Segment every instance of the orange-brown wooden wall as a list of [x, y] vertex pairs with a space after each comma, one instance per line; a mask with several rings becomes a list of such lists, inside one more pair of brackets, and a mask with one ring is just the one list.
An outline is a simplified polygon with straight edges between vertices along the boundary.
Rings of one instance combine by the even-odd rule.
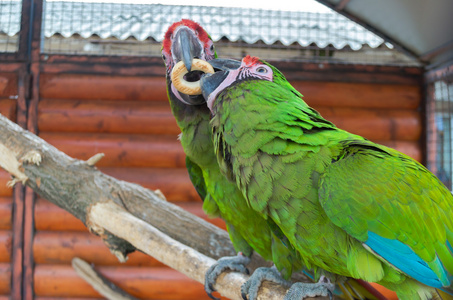
[[[0, 168], [0, 299], [10, 294], [11, 290], [12, 258], [13, 233], [12, 229], [13, 203], [13, 190], [7, 187], [7, 183], [10, 179], [10, 175]], [[13, 121], [16, 121], [16, 101], [11, 95], [17, 95], [17, 75], [13, 73], [0, 73], [0, 113]]]
[[[57, 72], [58, 66], [53, 65], [40, 73], [36, 120], [39, 136], [69, 155], [79, 159], [87, 159], [98, 152], [107, 154], [97, 165], [102, 171], [120, 179], [137, 183], [151, 189], [160, 189], [169, 200], [198, 215], [204, 217], [201, 207], [202, 203], [191, 184], [184, 165], [184, 154], [177, 138], [179, 130], [169, 109], [162, 66], [156, 74], [124, 75], [106, 72]], [[35, 228], [33, 247], [34, 269], [33, 276], [35, 299], [71, 299], [100, 298], [99, 294], [77, 276], [70, 265], [71, 259], [76, 256], [94, 264], [107, 277], [133, 295], [143, 299], [208, 299], [201, 284], [195, 282], [140, 253], [133, 253], [127, 263], [121, 265], [96, 236], [90, 234], [81, 222], [46, 200], [38, 198], [35, 202], [34, 212]], [[304, 94], [305, 101], [318, 110], [323, 116], [342, 128], [395, 148], [417, 159], [422, 160], [422, 150], [420, 142], [423, 130], [422, 116], [420, 110], [422, 103], [422, 92], [418, 75], [410, 74], [409, 79], [397, 68], [375, 76], [366, 72], [333, 78], [320, 76], [316, 70], [308, 70], [300, 76], [289, 68], [283, 70], [295, 87]], [[9, 177], [2, 171], [0, 178], [0, 294], [8, 296], [11, 242], [11, 190], [4, 187]], [[14, 118], [14, 100], [1, 101], [0, 112]], [[225, 227], [220, 220], [212, 220], [216, 224]]]

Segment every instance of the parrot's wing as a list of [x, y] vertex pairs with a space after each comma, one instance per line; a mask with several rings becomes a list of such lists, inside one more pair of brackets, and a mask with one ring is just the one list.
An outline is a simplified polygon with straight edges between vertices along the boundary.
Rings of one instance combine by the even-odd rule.
[[220, 217], [220, 213], [219, 208], [212, 196], [208, 193], [205, 180], [203, 174], [202, 169], [187, 156], [186, 157], [186, 167], [188, 171], [190, 179], [197, 192], [203, 201], [203, 209], [205, 213], [211, 217]]
[[332, 163], [320, 179], [319, 195], [321, 204], [327, 215], [333, 223], [364, 244], [364, 247], [381, 257], [398, 269], [421, 282], [434, 287], [449, 286], [453, 279], [453, 221], [451, 217], [453, 209], [453, 202], [451, 193], [438, 179], [420, 164], [409, 157], [392, 149], [364, 140], [351, 140], [343, 142], [344, 150], [340, 158]]
[[207, 194], [207, 190], [205, 182], [201, 168], [196, 164], [187, 156], [186, 157], [186, 167], [189, 174], [190, 179], [200, 197], [203, 201], [206, 198]]

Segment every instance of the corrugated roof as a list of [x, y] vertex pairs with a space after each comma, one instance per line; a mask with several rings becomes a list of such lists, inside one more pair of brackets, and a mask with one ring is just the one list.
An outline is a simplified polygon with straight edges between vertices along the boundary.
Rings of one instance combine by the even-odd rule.
[[378, 0], [345, 1], [337, 0], [317, 0], [320, 2], [329, 5], [345, 14], [360, 20], [365, 24], [373, 28], [378, 32], [393, 40], [395, 46], [401, 46], [418, 58], [431, 64], [450, 64], [453, 59], [453, 0], [434, 0], [430, 1], [422, 0]]
[[[198, 22], [207, 30], [215, 42], [224, 37], [231, 41], [243, 41], [251, 44], [261, 41], [267, 44], [273, 44], [279, 42], [285, 45], [297, 43], [303, 46], [314, 44], [322, 48], [331, 45], [338, 49], [348, 46], [355, 50], [360, 49], [364, 44], [375, 48], [385, 42], [379, 37], [341, 15], [334, 13], [322, 13], [277, 11], [254, 9], [190, 6], [181, 6], [154, 4], [128, 4], [106, 3], [66, 2], [45, 2], [44, 33], [47, 38], [57, 34], [67, 37], [77, 34], [85, 38], [96, 35], [102, 38], [109, 38], [113, 37], [123, 40], [133, 37], [141, 41], [151, 38], [157, 41], [162, 41], [165, 32], [172, 23], [183, 18], [189, 18]], [[0, 24], [0, 30], [10, 35], [16, 34], [19, 30], [19, 21], [17, 26], [8, 26], [3, 20]], [[18, 11], [20, 17], [20, 2], [2, 3], [2, 16], [4, 11]], [[18, 18], [14, 13], [11, 18]]]

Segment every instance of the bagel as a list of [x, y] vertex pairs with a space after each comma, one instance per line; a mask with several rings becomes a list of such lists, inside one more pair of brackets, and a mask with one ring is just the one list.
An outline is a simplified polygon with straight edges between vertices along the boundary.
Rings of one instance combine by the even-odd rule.
[[[173, 68], [171, 74], [171, 79], [176, 89], [180, 92], [189, 95], [198, 95], [202, 94], [200, 83], [200, 81], [192, 82], [187, 81], [183, 78], [188, 72], [188, 71], [183, 62], [179, 61]], [[192, 59], [192, 71], [197, 70], [201, 71], [205, 73], [214, 73], [213, 67], [207, 62], [203, 60], [197, 59]]]

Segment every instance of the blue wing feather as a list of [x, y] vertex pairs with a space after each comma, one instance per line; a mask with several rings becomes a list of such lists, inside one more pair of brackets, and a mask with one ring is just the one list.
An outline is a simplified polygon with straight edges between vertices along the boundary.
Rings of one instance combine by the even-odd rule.
[[369, 231], [368, 234], [368, 240], [364, 243], [377, 254], [401, 271], [415, 279], [429, 286], [440, 288], [444, 286], [449, 286], [451, 282], [448, 278], [447, 273], [445, 269], [438, 258], [436, 257], [435, 263], [439, 265], [440, 269], [443, 270], [445, 276], [438, 277], [425, 261], [418, 256], [410, 247], [399, 241], [385, 238]]

